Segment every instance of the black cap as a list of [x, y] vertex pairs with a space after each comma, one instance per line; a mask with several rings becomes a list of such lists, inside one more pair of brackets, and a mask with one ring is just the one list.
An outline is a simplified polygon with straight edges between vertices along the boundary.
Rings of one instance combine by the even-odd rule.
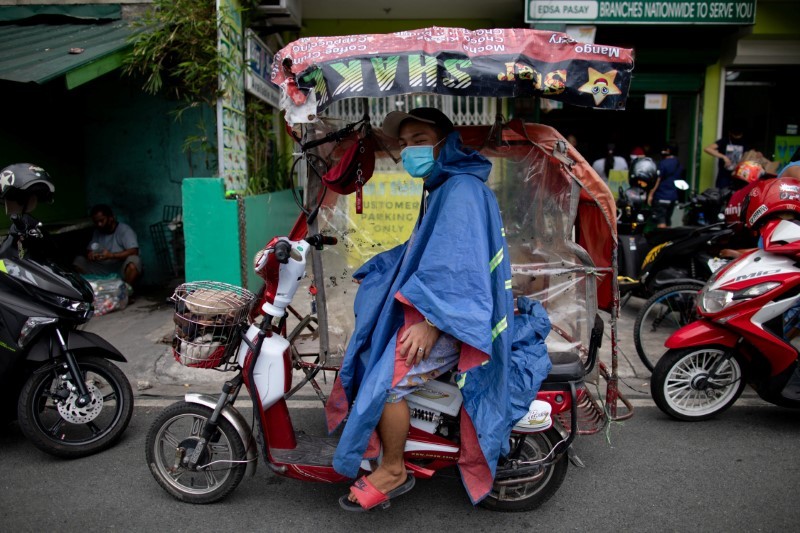
[[390, 112], [384, 120], [382, 127], [383, 132], [387, 135], [393, 138], [399, 138], [399, 132], [401, 124], [407, 120], [416, 120], [420, 122], [431, 124], [440, 129], [445, 136], [455, 130], [454, 125], [446, 115], [436, 108], [425, 107], [414, 109], [408, 112], [396, 111]]

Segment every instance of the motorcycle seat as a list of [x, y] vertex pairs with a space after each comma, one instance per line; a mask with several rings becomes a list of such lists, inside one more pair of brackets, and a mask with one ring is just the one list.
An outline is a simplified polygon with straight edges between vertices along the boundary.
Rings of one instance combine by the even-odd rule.
[[550, 352], [549, 355], [552, 365], [551, 369], [544, 381], [546, 383], [559, 383], [582, 380], [586, 371], [582, 362], [578, 354], [574, 352]]
[[650, 245], [653, 246], [667, 242], [682, 239], [698, 229], [698, 227], [690, 226], [679, 226], [677, 227], [659, 228], [645, 234], [645, 238]]

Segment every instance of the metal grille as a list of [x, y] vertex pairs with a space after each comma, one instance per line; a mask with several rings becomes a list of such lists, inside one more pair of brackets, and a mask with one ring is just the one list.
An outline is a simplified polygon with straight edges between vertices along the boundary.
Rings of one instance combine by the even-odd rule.
[[405, 111], [419, 107], [434, 107], [439, 109], [449, 117], [456, 126], [467, 125], [481, 125], [494, 123], [497, 110], [497, 99], [482, 97], [458, 97], [442, 95], [424, 94], [420, 95], [403, 95], [364, 99], [346, 99], [335, 102], [325, 111], [324, 116], [341, 119], [347, 122], [355, 122], [364, 117], [364, 102], [367, 101], [371, 124], [376, 127], [380, 126], [388, 113], [397, 110]]

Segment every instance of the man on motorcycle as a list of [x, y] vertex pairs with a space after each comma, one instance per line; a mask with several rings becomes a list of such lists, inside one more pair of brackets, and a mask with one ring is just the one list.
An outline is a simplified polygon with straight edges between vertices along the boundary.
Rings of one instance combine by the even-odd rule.
[[512, 423], [508, 416], [508, 371], [514, 315], [509, 257], [500, 213], [494, 195], [486, 185], [492, 164], [480, 154], [462, 147], [461, 140], [449, 119], [437, 109], [420, 108], [408, 112], [391, 112], [383, 123], [383, 132], [399, 140], [403, 165], [410, 175], [424, 180], [424, 194], [418, 221], [409, 241], [370, 260], [353, 277], [361, 283], [355, 302], [356, 324], [341, 370], [326, 408], [331, 430], [347, 419], [334, 459], [335, 470], [349, 477], [356, 477], [364, 457], [378, 456], [374, 429], [381, 440], [382, 462], [371, 474], [356, 481], [348, 495], [339, 500], [345, 510], [366, 510], [413, 488], [414, 478], [406, 472], [403, 455], [410, 422], [409, 409], [404, 397], [443, 372], [458, 365], [456, 378], [464, 399], [461, 423], [461, 457], [458, 464], [472, 501], [480, 501], [491, 488], [497, 460], [506, 447]]

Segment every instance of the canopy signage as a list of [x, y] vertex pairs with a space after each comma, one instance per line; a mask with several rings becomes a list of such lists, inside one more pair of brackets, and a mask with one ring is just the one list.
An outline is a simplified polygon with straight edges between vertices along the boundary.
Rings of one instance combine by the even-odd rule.
[[525, 22], [529, 23], [604, 24], [694, 24], [717, 25], [725, 24], [750, 25], [755, 24], [756, 0], [563, 0], [529, 0], [526, 4]]
[[497, 29], [470, 31], [464, 29], [435, 27], [398, 33], [304, 38], [289, 44], [275, 55], [271, 81], [285, 89], [296, 107], [306, 102], [306, 95], [313, 95], [318, 114], [334, 101], [346, 98], [381, 97], [400, 94], [427, 93], [462, 96], [512, 97], [519, 96], [539, 96], [582, 106], [612, 109], [624, 109], [633, 66], [632, 50], [613, 46], [578, 43], [566, 34], [524, 29]]

